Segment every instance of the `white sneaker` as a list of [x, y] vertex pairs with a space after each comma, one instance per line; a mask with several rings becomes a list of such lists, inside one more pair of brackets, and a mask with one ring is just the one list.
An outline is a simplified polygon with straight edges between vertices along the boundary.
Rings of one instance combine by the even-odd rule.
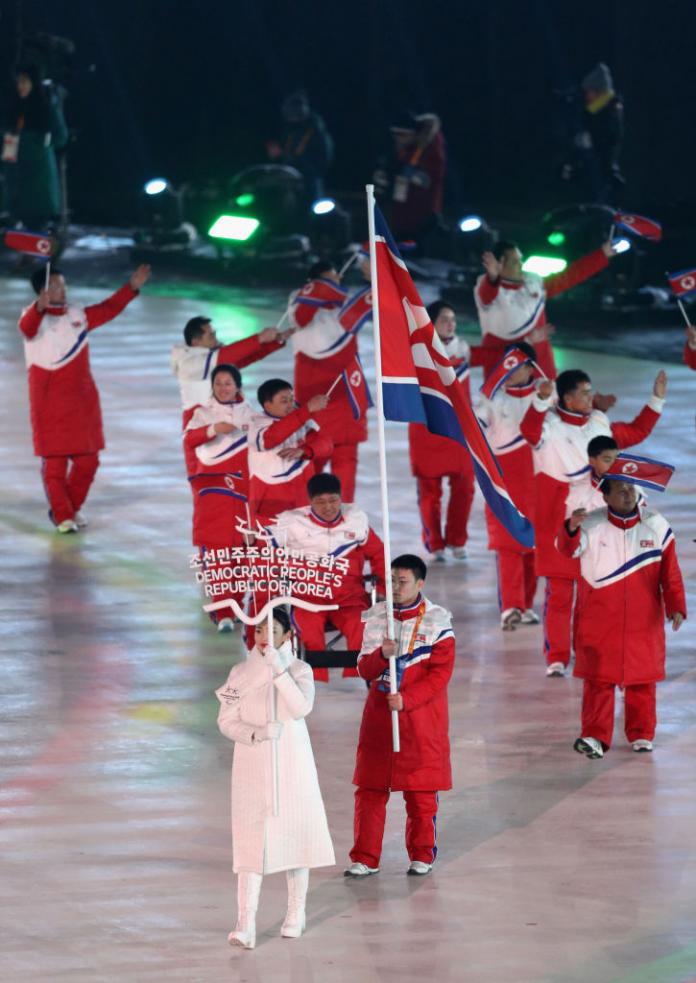
[[289, 906], [287, 912], [286, 917], [282, 925], [280, 935], [285, 938], [299, 938], [305, 930], [306, 926], [306, 914], [304, 905], [300, 906]]
[[462, 561], [467, 559], [467, 553], [465, 547], [461, 546], [462, 547], [452, 547], [452, 553], [454, 560]]
[[599, 740], [592, 737], [581, 737], [575, 740], [573, 747], [576, 751], [585, 755], [591, 759], [598, 759], [604, 756], [603, 746]]
[[561, 662], [553, 662], [546, 667], [546, 677], [565, 677], [566, 666]]
[[540, 623], [540, 618], [532, 609], [528, 609], [521, 613], [520, 623], [523, 625], [536, 625]]
[[433, 558], [434, 562], [446, 562], [446, 556], [444, 550], [436, 550], [433, 554]]
[[344, 871], [344, 877], [362, 878], [379, 872], [379, 867], [375, 868], [371, 868], [360, 862], [356, 862], [349, 865], [351, 866]]
[[77, 511], [73, 517], [76, 524], [80, 530], [88, 525], [88, 521], [85, 515], [81, 511]]
[[61, 534], [77, 533], [78, 529], [78, 525], [72, 518], [64, 520], [56, 526], [56, 531]]
[[504, 631], [514, 631], [521, 620], [522, 614], [520, 610], [516, 608], [512, 608], [502, 612], [501, 617], [501, 629]]
[[432, 870], [432, 864], [428, 864], [420, 861], [411, 861], [406, 875], [413, 876], [423, 876], [429, 874]]
[[634, 752], [641, 753], [653, 752], [653, 744], [651, 741], [644, 739], [640, 739], [632, 742], [632, 747]]
[[228, 943], [233, 946], [239, 946], [248, 949], [254, 949], [256, 941], [256, 926], [255, 922], [256, 912], [253, 910], [246, 910], [239, 913], [237, 924], [235, 928], [228, 936]]
[[219, 633], [223, 633], [232, 632], [234, 628], [234, 622], [232, 618], [227, 617], [220, 620], [217, 625], [217, 629]]

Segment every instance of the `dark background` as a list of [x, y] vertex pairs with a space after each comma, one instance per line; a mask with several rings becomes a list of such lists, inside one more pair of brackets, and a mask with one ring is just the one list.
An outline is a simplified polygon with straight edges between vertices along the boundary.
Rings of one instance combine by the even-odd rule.
[[585, 7], [563, 2], [443, 2], [439, 0], [356, 0], [340, 6], [315, 0], [275, 3], [268, 0], [210, 0], [206, 3], [120, 0], [1, 0], [0, 5], [0, 58], [7, 92], [19, 33], [43, 31], [72, 38], [76, 45], [65, 113], [76, 140], [70, 151], [69, 182], [73, 217], [82, 221], [125, 223], [134, 219], [137, 193], [148, 176], [163, 175], [175, 183], [227, 177], [245, 165], [265, 160], [264, 142], [279, 131], [278, 103], [296, 85], [303, 84], [336, 139], [336, 160], [328, 182], [334, 191], [358, 191], [370, 176], [390, 119], [398, 110], [435, 111], [442, 117], [450, 155], [449, 210], [523, 207], [545, 208], [562, 200], [554, 174], [559, 155], [559, 102], [553, 91], [577, 83], [599, 59], [607, 61], [625, 101], [627, 136], [622, 161], [629, 184], [623, 206], [657, 216], [680, 199], [693, 201], [696, 5], [690, 2], [606, 2]]

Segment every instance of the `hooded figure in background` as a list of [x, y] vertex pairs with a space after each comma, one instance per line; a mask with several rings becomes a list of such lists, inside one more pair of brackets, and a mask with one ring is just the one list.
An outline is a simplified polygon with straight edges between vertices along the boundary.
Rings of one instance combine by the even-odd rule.
[[590, 190], [594, 200], [601, 203], [616, 202], [625, 182], [619, 166], [619, 158], [622, 148], [624, 128], [624, 111], [622, 97], [615, 92], [611, 72], [607, 65], [599, 62], [581, 82], [584, 101], [584, 107], [581, 118], [581, 127], [575, 138], [576, 146], [584, 158]]
[[7, 206], [12, 222], [20, 222], [31, 230], [40, 231], [61, 213], [60, 190], [56, 154], [64, 149], [68, 140], [68, 133], [58, 94], [44, 83], [36, 67], [22, 66], [15, 73], [15, 91], [10, 100], [4, 120], [5, 126], [2, 144], [2, 159], [7, 188]]
[[270, 157], [278, 162], [295, 168], [303, 176], [307, 197], [311, 202], [324, 195], [324, 179], [333, 159], [334, 150], [333, 141], [324, 121], [320, 115], [312, 110], [306, 92], [300, 89], [287, 96], [281, 106], [281, 112], [284, 122], [284, 126], [280, 142], [271, 141], [267, 148]]
[[[421, 239], [437, 222], [442, 213], [445, 175], [447, 164], [446, 146], [439, 117], [432, 113], [419, 114], [405, 113], [390, 128], [393, 144], [390, 222], [392, 231], [397, 238], [408, 239]], [[389, 185], [389, 175], [380, 169], [375, 175], [375, 184], [384, 189]]]

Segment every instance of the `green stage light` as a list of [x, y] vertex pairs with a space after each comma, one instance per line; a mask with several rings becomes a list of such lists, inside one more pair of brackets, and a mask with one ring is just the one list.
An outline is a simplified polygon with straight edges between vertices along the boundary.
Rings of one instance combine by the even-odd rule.
[[250, 193], [243, 193], [238, 196], [235, 200], [236, 204], [241, 207], [245, 207], [249, 206], [253, 204], [255, 200], [254, 194]]
[[553, 231], [548, 235], [547, 240], [551, 245], [555, 246], [559, 246], [565, 243], [566, 238], [564, 233], [559, 231]]
[[552, 274], [561, 272], [567, 267], [567, 263], [563, 258], [537, 255], [531, 255], [525, 261], [522, 268], [524, 272], [537, 274], [543, 278]]
[[213, 224], [209, 230], [208, 235], [213, 238], [223, 239], [243, 242], [248, 240], [256, 231], [260, 224], [258, 220], [254, 218], [230, 215], [221, 215]]

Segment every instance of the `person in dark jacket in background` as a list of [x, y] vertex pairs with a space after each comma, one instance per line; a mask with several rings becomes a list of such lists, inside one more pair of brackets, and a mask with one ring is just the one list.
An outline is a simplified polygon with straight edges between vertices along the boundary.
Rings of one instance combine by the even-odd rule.
[[279, 162], [296, 168], [303, 177], [307, 197], [311, 202], [324, 195], [324, 179], [333, 159], [333, 141], [324, 121], [320, 115], [312, 110], [305, 90], [297, 90], [286, 97], [281, 106], [281, 112], [284, 122], [284, 127], [280, 142], [271, 141], [267, 148], [270, 157]]
[[626, 182], [620, 170], [619, 159], [622, 147], [624, 130], [624, 111], [622, 97], [615, 92], [611, 72], [607, 65], [600, 62], [586, 75], [581, 84], [585, 104], [581, 120], [581, 130], [576, 136], [576, 144], [584, 157], [590, 190], [595, 201], [602, 203], [616, 203], [618, 195]]
[[68, 134], [58, 96], [42, 82], [39, 71], [33, 66], [20, 66], [15, 73], [16, 88], [5, 115], [6, 128], [3, 135], [2, 158], [7, 184], [7, 207], [11, 220], [32, 230], [39, 231], [60, 214], [60, 188], [56, 156], [67, 144]]

